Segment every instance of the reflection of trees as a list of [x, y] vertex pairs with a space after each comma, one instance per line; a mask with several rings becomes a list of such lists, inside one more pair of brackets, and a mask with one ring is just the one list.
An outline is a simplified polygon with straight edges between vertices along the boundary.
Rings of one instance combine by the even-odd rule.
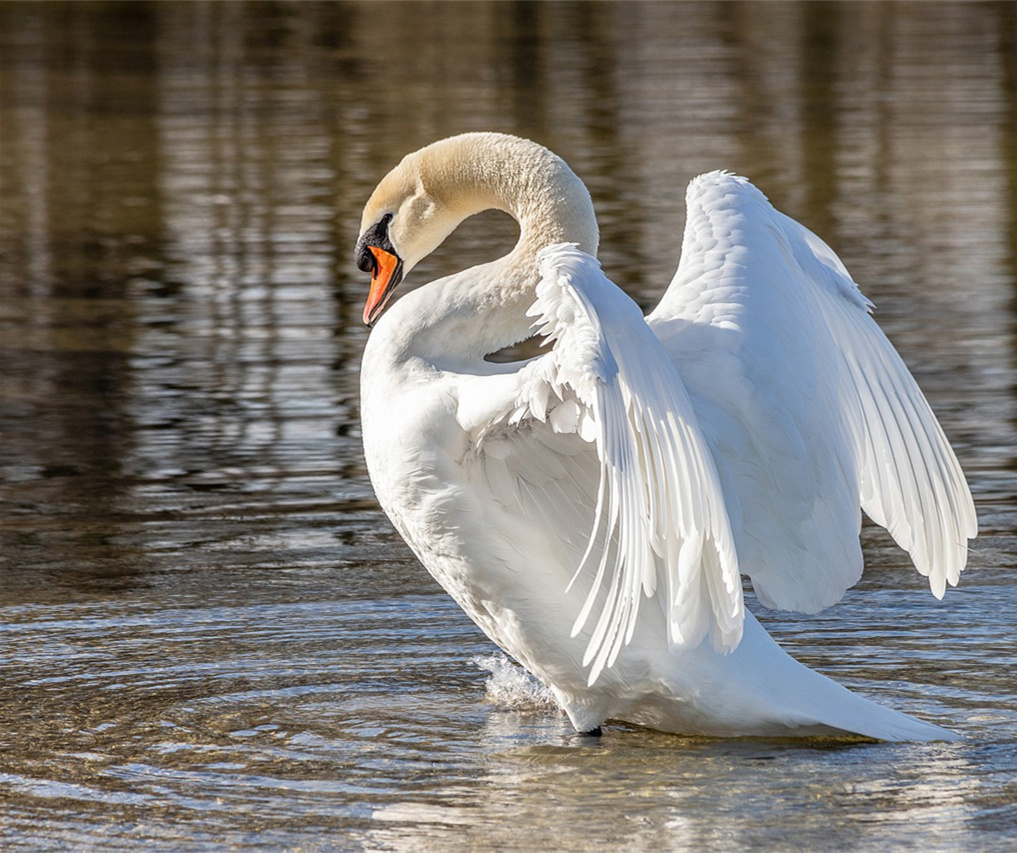
[[[863, 4], [564, 4], [341, 3], [301, 4], [8, 5], [2, 8], [0, 275], [4, 305], [5, 458], [19, 465], [17, 493], [32, 507], [45, 495], [62, 506], [74, 503], [109, 534], [108, 507], [180, 511], [210, 491], [277, 496], [288, 487], [313, 504], [331, 489], [366, 496], [356, 436], [356, 367], [364, 336], [358, 318], [364, 285], [348, 260], [362, 204], [379, 177], [404, 153], [443, 135], [481, 128], [529, 134], [562, 153], [590, 184], [601, 220], [603, 257], [608, 273], [648, 305], [662, 289], [678, 258], [685, 182], [706, 168], [730, 168], [755, 178], [780, 207], [813, 227], [837, 249], [881, 308], [881, 320], [920, 373], [925, 352], [950, 353], [943, 373], [922, 380], [965, 430], [983, 422], [1003, 448], [1012, 434], [1013, 387], [991, 368], [1001, 345], [1014, 352], [1015, 191], [1013, 10], [1006, 6]], [[481, 217], [414, 273], [409, 284], [486, 259], [513, 239], [509, 223]]]
[[[144, 9], [132, 8], [125, 16], [69, 12], [64, 27], [42, 10], [17, 7], [4, 11], [3, 109], [0, 113], [3, 178], [0, 188], [0, 285], [4, 316], [1, 368], [4, 402], [2, 419], [5, 519], [21, 573], [4, 580], [13, 595], [22, 579], [37, 596], [53, 575], [92, 581], [98, 573], [110, 580], [136, 569], [136, 557], [116, 544], [115, 508], [129, 484], [133, 426], [125, 408], [134, 390], [129, 360], [136, 334], [134, 309], [127, 285], [135, 270], [157, 257], [158, 215], [152, 127], [126, 117], [152, 101], [155, 81], [145, 54], [135, 55], [124, 41], [126, 33], [151, 38], [151, 19]], [[140, 73], [110, 86], [109, 70], [127, 67]]]
[[[1012, 521], [1017, 345], [1017, 5], [1005, 4], [364, 3], [0, 4], [0, 474], [2, 478], [0, 603], [65, 600], [143, 578], [141, 608], [173, 602], [164, 575], [180, 568], [349, 566], [341, 595], [398, 595], [410, 564], [388, 565], [395, 548], [371, 501], [360, 457], [356, 407], [364, 282], [349, 260], [362, 204], [382, 173], [405, 153], [436, 138], [465, 130], [492, 129], [531, 135], [563, 154], [589, 183], [600, 217], [607, 272], [647, 304], [662, 289], [678, 258], [685, 182], [706, 169], [729, 168], [754, 178], [780, 207], [821, 232], [881, 306], [880, 319], [920, 376], [999, 526]], [[422, 787], [357, 795], [358, 815], [379, 806], [366, 830], [382, 846], [414, 848], [419, 838], [492, 846], [582, 846], [593, 825], [620, 848], [760, 844], [743, 792], [768, 790], [768, 816], [824, 846], [833, 813], [844, 832], [878, 845], [887, 821], [956, 829], [942, 844], [962, 847], [973, 801], [985, 819], [1003, 770], [926, 751], [887, 782], [873, 781], [866, 748], [824, 752], [663, 742], [644, 732], [588, 753], [533, 734], [531, 722], [494, 710], [474, 744], [483, 767], [467, 785], [437, 775], [427, 731], [412, 731]], [[479, 217], [415, 272], [409, 284], [490, 258], [514, 233], [503, 217]], [[273, 575], [254, 593], [237, 575], [210, 571], [186, 582], [188, 607], [214, 584], [218, 601], [236, 594], [239, 631], [282, 582]], [[956, 683], [972, 697], [993, 692], [995, 623], [987, 620]], [[119, 652], [102, 625], [87, 634], [88, 676]], [[285, 578], [294, 596], [330, 594], [295, 572]], [[228, 800], [220, 813], [250, 817], [244, 794], [216, 790]], [[69, 759], [58, 738], [46, 748], [46, 775]], [[1010, 539], [979, 551], [982, 563], [1007, 558]], [[45, 686], [32, 690], [47, 724], [56, 725]], [[176, 636], [196, 649], [203, 632], [185, 621]], [[348, 754], [315, 770], [331, 778], [343, 760], [375, 768]], [[324, 810], [338, 824], [348, 816], [331, 792]], [[836, 778], [869, 780], [831, 794], [829, 769]], [[164, 768], [148, 749], [164, 732], [129, 746]], [[63, 644], [65, 626], [47, 628]]]

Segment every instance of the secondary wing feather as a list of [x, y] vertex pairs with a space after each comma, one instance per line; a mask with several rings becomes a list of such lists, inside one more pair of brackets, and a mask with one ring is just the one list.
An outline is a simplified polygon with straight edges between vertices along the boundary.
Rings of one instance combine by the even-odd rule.
[[688, 215], [679, 267], [669, 288], [648, 321], [681, 372], [719, 468], [735, 530], [741, 564], [765, 605], [812, 612], [834, 603], [861, 576], [862, 560], [858, 537], [861, 507], [907, 550], [937, 596], [957, 580], [966, 560], [967, 540], [977, 533], [974, 507], [963, 474], [939, 424], [902, 360], [869, 314], [871, 307], [831, 249], [807, 229], [779, 212], [744, 178], [713, 172], [691, 182], [687, 195]]
[[[485, 405], [467, 384], [462, 390], [459, 422], [473, 437], [478, 466], [490, 468], [486, 481], [500, 502], [521, 512], [541, 508], [553, 519], [564, 511], [553, 504], [564, 501], [591, 502], [589, 471], [534, 472], [526, 453], [552, 443], [554, 434], [576, 430], [595, 443], [595, 503], [582, 557], [577, 560], [569, 591], [580, 597], [572, 633], [588, 636], [584, 661], [591, 685], [633, 637], [643, 599], [655, 598], [668, 617], [670, 643], [683, 647], [697, 646], [707, 634], [718, 649], [735, 648], [741, 636], [743, 613], [738, 563], [719, 477], [679, 375], [635, 304], [604, 276], [596, 260], [567, 244], [545, 249], [540, 260], [542, 278], [532, 312], [536, 328], [552, 342], [551, 350], [510, 375], [484, 378]], [[577, 515], [565, 511], [571, 525]]]

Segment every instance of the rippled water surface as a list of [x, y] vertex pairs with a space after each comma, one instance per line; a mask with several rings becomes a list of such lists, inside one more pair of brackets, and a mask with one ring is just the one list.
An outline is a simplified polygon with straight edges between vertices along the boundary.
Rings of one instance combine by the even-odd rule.
[[[216, 849], [226, 846], [344, 850], [513, 849], [1013, 849], [1017, 842], [1017, 10], [1013, 4], [272, 3], [0, 4], [0, 802], [0, 847]], [[879, 308], [878, 318], [917, 375], [970, 477], [982, 527], [962, 586], [937, 603], [886, 536], [866, 528], [867, 577], [838, 606], [817, 617], [760, 616], [795, 656], [871, 697], [962, 732], [963, 743], [921, 745], [684, 739], [614, 725], [599, 742], [576, 738], [562, 716], [445, 597], [396, 537], [374, 501], [360, 451], [357, 403], [365, 282], [350, 260], [362, 205], [377, 180], [401, 155], [445, 134], [474, 129], [506, 130], [538, 139], [561, 153], [590, 185], [601, 221], [605, 269], [645, 306], [654, 304], [677, 260], [686, 181], [706, 169], [727, 168], [753, 178], [776, 204], [830, 241]], [[488, 214], [467, 224], [407, 284], [489, 259], [512, 243], [512, 223]]]

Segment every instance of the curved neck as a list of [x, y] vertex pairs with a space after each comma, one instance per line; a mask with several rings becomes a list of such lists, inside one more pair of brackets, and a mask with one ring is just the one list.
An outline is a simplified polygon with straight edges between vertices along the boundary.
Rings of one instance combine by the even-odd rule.
[[417, 152], [416, 168], [426, 192], [448, 211], [456, 225], [470, 216], [492, 208], [511, 214], [519, 224], [520, 236], [513, 250], [505, 257], [435, 282], [399, 300], [411, 303], [397, 313], [402, 316], [410, 306], [415, 313], [410, 321], [414, 339], [413, 350], [426, 356], [479, 357], [532, 336], [532, 320], [524, 312], [532, 304], [539, 279], [536, 257], [541, 248], [560, 242], [576, 243], [582, 251], [595, 256], [598, 248], [598, 231], [592, 202], [585, 186], [561, 158], [535, 143], [500, 134], [478, 133], [445, 139]]
[[443, 140], [420, 150], [418, 167], [423, 185], [434, 198], [445, 205], [459, 221], [488, 209], [504, 210], [518, 221], [521, 231], [518, 249], [529, 248], [534, 254], [545, 246], [562, 242], [576, 242], [581, 250], [595, 256], [598, 248], [598, 232], [593, 205], [586, 187], [562, 159], [536, 143], [501, 134], [474, 133]]

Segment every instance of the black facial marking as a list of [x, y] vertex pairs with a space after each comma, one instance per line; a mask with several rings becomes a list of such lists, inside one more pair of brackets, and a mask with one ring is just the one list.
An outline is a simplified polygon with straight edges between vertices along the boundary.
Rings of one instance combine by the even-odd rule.
[[388, 226], [394, 216], [390, 212], [383, 216], [381, 220], [369, 228], [358, 241], [355, 251], [357, 267], [364, 272], [374, 274], [376, 267], [376, 261], [373, 254], [369, 250], [370, 246], [378, 247], [391, 254], [396, 254], [388, 235]]

